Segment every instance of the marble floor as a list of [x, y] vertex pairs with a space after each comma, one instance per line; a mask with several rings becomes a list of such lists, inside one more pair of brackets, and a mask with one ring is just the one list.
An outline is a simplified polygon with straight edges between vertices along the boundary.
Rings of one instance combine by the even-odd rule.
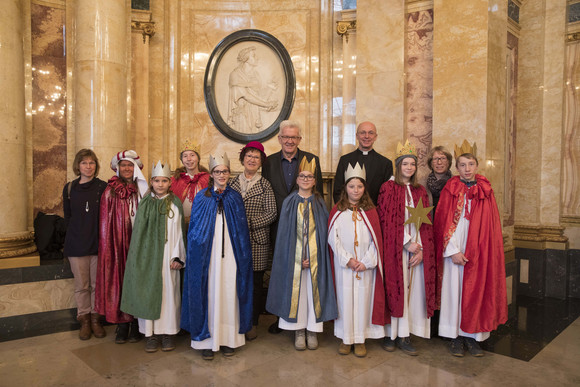
[[410, 357], [398, 350], [392, 353], [385, 352], [378, 341], [367, 341], [368, 354], [366, 358], [357, 358], [353, 355], [343, 356], [337, 354], [338, 340], [332, 336], [332, 324], [325, 324], [325, 333], [319, 336], [320, 346], [319, 350], [298, 352], [294, 350], [292, 336], [285, 332], [277, 335], [267, 334], [267, 327], [273, 320], [273, 316], [263, 316], [256, 340], [248, 343], [228, 359], [217, 353], [213, 361], [203, 361], [199, 352], [190, 349], [188, 336], [179, 336], [176, 350], [166, 353], [160, 351], [152, 354], [144, 352], [144, 342], [119, 345], [114, 343], [114, 326], [106, 327], [109, 336], [103, 339], [78, 340], [78, 331], [64, 332], [0, 343], [0, 386], [168, 386], [181, 385], [204, 386], [380, 386], [390, 385], [415, 386], [486, 386], [490, 385], [513, 386], [580, 386], [580, 317], [572, 323], [528, 361], [490, 352], [480, 359], [467, 355], [463, 358], [452, 358], [447, 349], [447, 342], [440, 339], [422, 340], [415, 337], [413, 341], [420, 353], [418, 357]]

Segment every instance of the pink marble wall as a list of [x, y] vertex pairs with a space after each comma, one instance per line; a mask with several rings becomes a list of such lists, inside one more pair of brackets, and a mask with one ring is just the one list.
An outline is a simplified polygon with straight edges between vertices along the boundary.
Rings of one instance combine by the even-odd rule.
[[405, 135], [416, 147], [418, 152], [419, 176], [420, 181], [424, 181], [429, 172], [427, 164], [427, 156], [431, 148], [433, 119], [433, 9], [414, 12], [406, 14], [406, 56], [405, 60], [406, 84], [406, 126]]
[[514, 225], [515, 191], [515, 160], [517, 121], [517, 96], [518, 90], [517, 86], [518, 68], [518, 49], [519, 39], [514, 35], [508, 31], [507, 36], [508, 60], [508, 72], [507, 109], [506, 111], [508, 122], [506, 137], [505, 174], [504, 209], [504, 226], [510, 226]]
[[33, 168], [33, 196], [34, 216], [38, 211], [62, 213], [62, 187], [66, 180], [66, 62], [64, 44], [65, 9], [32, 4], [31, 9], [32, 94], [32, 124]]

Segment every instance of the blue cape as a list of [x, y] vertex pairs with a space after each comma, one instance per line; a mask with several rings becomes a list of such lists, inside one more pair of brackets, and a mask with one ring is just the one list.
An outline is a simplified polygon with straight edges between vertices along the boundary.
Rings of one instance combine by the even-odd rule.
[[[266, 307], [269, 312], [283, 318], [289, 322], [296, 322], [297, 318], [289, 318], [290, 315], [297, 236], [297, 214], [298, 206], [304, 199], [295, 191], [284, 200], [281, 211], [279, 221]], [[318, 255], [318, 263], [317, 280], [321, 309], [321, 315], [316, 318], [317, 323], [336, 319], [338, 315], [337, 306], [327, 241], [327, 225], [329, 213], [323, 200], [313, 195], [307, 199], [312, 207], [316, 230], [316, 240]]]
[[[251, 247], [247, 220], [242, 198], [240, 194], [233, 190], [228, 186], [221, 194], [217, 194], [212, 187], [204, 189], [197, 194], [192, 205], [192, 209], [188, 235], [187, 264], [185, 269], [184, 286], [182, 304], [181, 327], [190, 332], [192, 340], [197, 341], [205, 340], [211, 336], [208, 327], [208, 270], [210, 263], [212, 245], [219, 202], [222, 202], [237, 267], [237, 293], [239, 305], [240, 321], [240, 334], [248, 332], [252, 326], [252, 312], [253, 278]], [[205, 193], [209, 190], [211, 197], [206, 197]]]

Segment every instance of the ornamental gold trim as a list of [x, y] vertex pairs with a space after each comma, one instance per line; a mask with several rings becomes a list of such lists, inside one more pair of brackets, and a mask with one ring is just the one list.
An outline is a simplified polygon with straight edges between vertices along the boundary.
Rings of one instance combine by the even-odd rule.
[[567, 243], [568, 241], [568, 237], [564, 235], [565, 227], [559, 226], [540, 226], [516, 225], [514, 228], [514, 235], [513, 237], [514, 241], [546, 242]]
[[0, 258], [16, 257], [32, 253], [36, 251], [36, 246], [33, 239], [32, 233], [28, 232], [22, 232], [24, 233], [19, 233], [9, 236], [0, 238]]
[[351, 20], [353, 21], [337, 21], [337, 34], [342, 37], [346, 38], [346, 42], [348, 43], [348, 40], [349, 32], [356, 31], [356, 28], [357, 24], [356, 20]]
[[156, 31], [155, 22], [151, 21], [132, 21], [131, 23], [131, 27], [132, 31], [134, 31], [141, 32], [143, 37], [143, 43], [145, 44], [147, 40], [147, 37], [149, 37], [149, 40], [155, 35]]

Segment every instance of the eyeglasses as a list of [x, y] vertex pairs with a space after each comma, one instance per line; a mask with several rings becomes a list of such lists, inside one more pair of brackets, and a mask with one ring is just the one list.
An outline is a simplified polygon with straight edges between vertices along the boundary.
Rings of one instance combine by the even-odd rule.
[[315, 179], [314, 175], [311, 175], [299, 174], [298, 177], [299, 178], [306, 181], [313, 180]]
[[290, 140], [293, 141], [298, 141], [302, 138], [299, 136], [285, 136], [281, 135], [278, 137], [284, 141]]
[[251, 159], [257, 160], [261, 159], [261, 156], [255, 155], [246, 154], [245, 157]]
[[230, 173], [230, 171], [228, 170], [214, 170], [212, 173], [218, 176], [221, 175], [226, 175]]
[[435, 162], [443, 162], [448, 159], [445, 157], [436, 157], [438, 158], [433, 158], [432, 161]]

